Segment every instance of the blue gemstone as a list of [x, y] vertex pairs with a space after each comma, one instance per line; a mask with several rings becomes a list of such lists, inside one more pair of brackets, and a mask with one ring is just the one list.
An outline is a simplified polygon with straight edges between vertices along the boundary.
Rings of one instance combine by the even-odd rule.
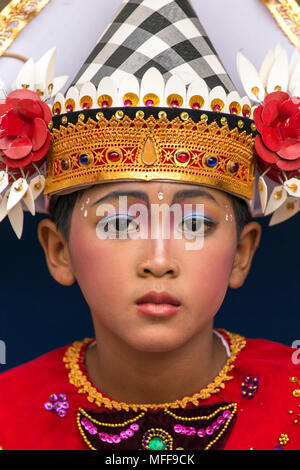
[[207, 160], [207, 165], [211, 167], [215, 167], [216, 166], [218, 161], [216, 157], [209, 157]]
[[89, 163], [90, 159], [88, 155], [84, 154], [82, 155], [80, 155], [79, 159], [81, 164], [85, 165]]

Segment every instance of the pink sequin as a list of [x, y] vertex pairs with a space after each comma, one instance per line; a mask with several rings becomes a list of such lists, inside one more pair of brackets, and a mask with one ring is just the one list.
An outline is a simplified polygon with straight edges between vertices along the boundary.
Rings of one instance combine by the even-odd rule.
[[120, 434], [120, 437], [123, 439], [128, 439], [128, 435], [127, 435], [126, 431], [122, 431]]
[[120, 436], [118, 435], [113, 435], [112, 438], [114, 443], [119, 443], [121, 440]]
[[223, 417], [226, 419], [230, 418], [232, 414], [229, 410], [227, 410], [223, 412]]
[[225, 419], [221, 416], [217, 418], [217, 423], [221, 425], [222, 424], [225, 422]]
[[134, 432], [130, 429], [128, 429], [124, 432], [126, 433], [128, 437], [132, 437], [134, 434]]
[[206, 434], [204, 429], [199, 429], [197, 433], [198, 436], [200, 437], [204, 437], [205, 435]]
[[208, 426], [205, 431], [207, 435], [212, 435], [214, 431], [214, 429], [212, 427]]
[[139, 425], [134, 423], [130, 425], [130, 428], [134, 431], [138, 431], [139, 429]]
[[90, 426], [89, 432], [92, 436], [93, 435], [97, 434], [97, 430], [93, 425], [91, 428]]
[[182, 426], [180, 424], [176, 424], [174, 427], [174, 431], [177, 433], [181, 433], [182, 431]]

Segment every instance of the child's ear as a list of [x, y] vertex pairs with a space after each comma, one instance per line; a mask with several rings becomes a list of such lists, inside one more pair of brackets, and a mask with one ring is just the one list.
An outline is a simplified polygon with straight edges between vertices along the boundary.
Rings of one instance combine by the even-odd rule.
[[62, 285], [71, 286], [76, 280], [73, 273], [72, 265], [67, 243], [60, 231], [56, 227], [55, 223], [49, 219], [43, 219], [38, 226], [38, 239], [45, 253], [48, 268], [53, 278]]
[[262, 229], [260, 224], [258, 222], [252, 221], [245, 226], [240, 236], [240, 239], [238, 243], [235, 257], [229, 281], [229, 287], [233, 288], [237, 288], [241, 286], [244, 282], [249, 272], [254, 254], [260, 242]]

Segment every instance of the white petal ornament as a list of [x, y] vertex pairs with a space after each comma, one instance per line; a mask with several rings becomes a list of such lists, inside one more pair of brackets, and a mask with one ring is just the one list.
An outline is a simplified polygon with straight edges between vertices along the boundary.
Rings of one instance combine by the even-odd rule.
[[32, 192], [32, 194], [35, 201], [42, 192], [43, 192], [45, 185], [45, 177], [42, 175], [40, 174], [33, 178], [32, 178], [29, 185]]
[[271, 93], [275, 91], [287, 91], [289, 78], [289, 73], [288, 56], [286, 50], [282, 49], [276, 58], [274, 63], [270, 71], [267, 86], [267, 93]]
[[262, 174], [259, 178], [258, 185], [259, 194], [260, 198], [262, 212], [265, 213], [266, 206], [267, 202], [268, 194], [268, 190], [267, 185], [263, 177], [263, 175]]
[[23, 198], [23, 200], [28, 209], [33, 216], [35, 215], [35, 207], [33, 195], [30, 186], [28, 186], [28, 188]]
[[35, 70], [34, 63], [33, 59], [29, 58], [26, 62], [21, 69], [13, 85], [14, 90], [15, 89], [20, 89], [25, 88], [33, 91], [34, 90], [35, 78]]
[[77, 88], [73, 86], [69, 88], [69, 89], [66, 96], [65, 107], [65, 111], [68, 112], [80, 111], [79, 98], [79, 92]]
[[35, 65], [35, 91], [40, 95], [42, 99], [46, 99], [52, 95], [54, 86], [53, 82], [54, 78], [54, 74], [56, 58], [56, 49], [57, 48], [53, 47], [44, 54], [38, 61]]
[[260, 69], [259, 72], [259, 77], [264, 87], [265, 88], [266, 88], [271, 69], [275, 61], [275, 55], [272, 49], [270, 49], [264, 59]]
[[21, 202], [18, 202], [8, 213], [8, 217], [12, 227], [14, 231], [19, 239], [21, 238], [23, 229], [24, 215], [22, 206]]
[[270, 198], [265, 211], [263, 214], [268, 215], [277, 210], [286, 200], [288, 196], [286, 190], [285, 190], [283, 185], [279, 185], [279, 186], [274, 187]]
[[285, 181], [284, 183], [284, 187], [288, 194], [297, 198], [300, 198], [300, 180], [296, 178], [292, 178], [290, 179]]
[[210, 108], [213, 112], [224, 112], [224, 110], [225, 104], [227, 100], [227, 96], [225, 91], [223, 87], [222, 86], [218, 86], [214, 88], [210, 92], [209, 96]]
[[0, 193], [8, 186], [9, 182], [8, 173], [2, 170], [1, 172], [0, 170]]
[[141, 87], [140, 106], [157, 106], [163, 104], [165, 84], [164, 79], [162, 75], [158, 69], [152, 67], [147, 70], [142, 79], [141, 83]]
[[163, 106], [175, 108], [186, 107], [186, 87], [184, 82], [179, 75], [174, 74], [170, 78], [166, 83], [165, 92], [165, 98]]
[[6, 192], [2, 198], [0, 204], [0, 223], [6, 217], [7, 213], [7, 202], [9, 197], [10, 189], [12, 188], [8, 188]]
[[140, 88], [138, 79], [133, 75], [127, 75], [120, 81], [119, 92], [119, 102], [121, 106], [126, 106], [130, 107], [139, 105]]
[[241, 99], [237, 91], [233, 91], [228, 94], [225, 105], [225, 107], [223, 112], [226, 113], [238, 115], [240, 114], [242, 109], [241, 104]]
[[100, 82], [97, 91], [97, 102], [99, 107], [102, 108], [111, 107], [119, 106], [118, 99], [117, 87], [114, 81], [111, 77], [104, 77]]
[[300, 209], [300, 206], [299, 199], [288, 197], [284, 203], [275, 211], [270, 220], [269, 225], [270, 226], [272, 226], [282, 222], [288, 219], [298, 213]]
[[22, 199], [26, 192], [28, 188], [28, 184], [27, 181], [23, 178], [19, 178], [18, 180], [14, 181], [15, 182], [11, 185], [11, 189], [7, 204], [7, 212], [8, 212]]
[[96, 108], [97, 106], [97, 93], [96, 88], [93, 83], [89, 82], [83, 85], [80, 91], [79, 102], [81, 110], [82, 109], [89, 109]]
[[32, 178], [30, 182], [27, 190], [23, 198], [23, 200], [28, 209], [33, 216], [35, 215], [35, 201], [42, 192], [44, 190], [45, 184], [45, 177], [40, 174]]
[[188, 89], [187, 96], [187, 105], [194, 109], [208, 109], [209, 96], [209, 92], [208, 87], [206, 83], [203, 79], [199, 77], [198, 79], [194, 80], [190, 85]]
[[260, 103], [264, 100], [265, 94], [264, 87], [262, 82], [256, 69], [252, 63], [240, 52], [238, 52], [237, 57], [237, 68], [240, 79], [243, 86], [247, 94], [252, 101]]

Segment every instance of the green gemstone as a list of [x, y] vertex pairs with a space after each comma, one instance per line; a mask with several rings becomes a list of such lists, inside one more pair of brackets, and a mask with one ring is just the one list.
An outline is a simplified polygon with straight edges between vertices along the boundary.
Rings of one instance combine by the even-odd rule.
[[166, 444], [164, 440], [162, 438], [158, 437], [152, 437], [149, 443], [149, 449], [152, 450], [163, 450], [166, 448]]

